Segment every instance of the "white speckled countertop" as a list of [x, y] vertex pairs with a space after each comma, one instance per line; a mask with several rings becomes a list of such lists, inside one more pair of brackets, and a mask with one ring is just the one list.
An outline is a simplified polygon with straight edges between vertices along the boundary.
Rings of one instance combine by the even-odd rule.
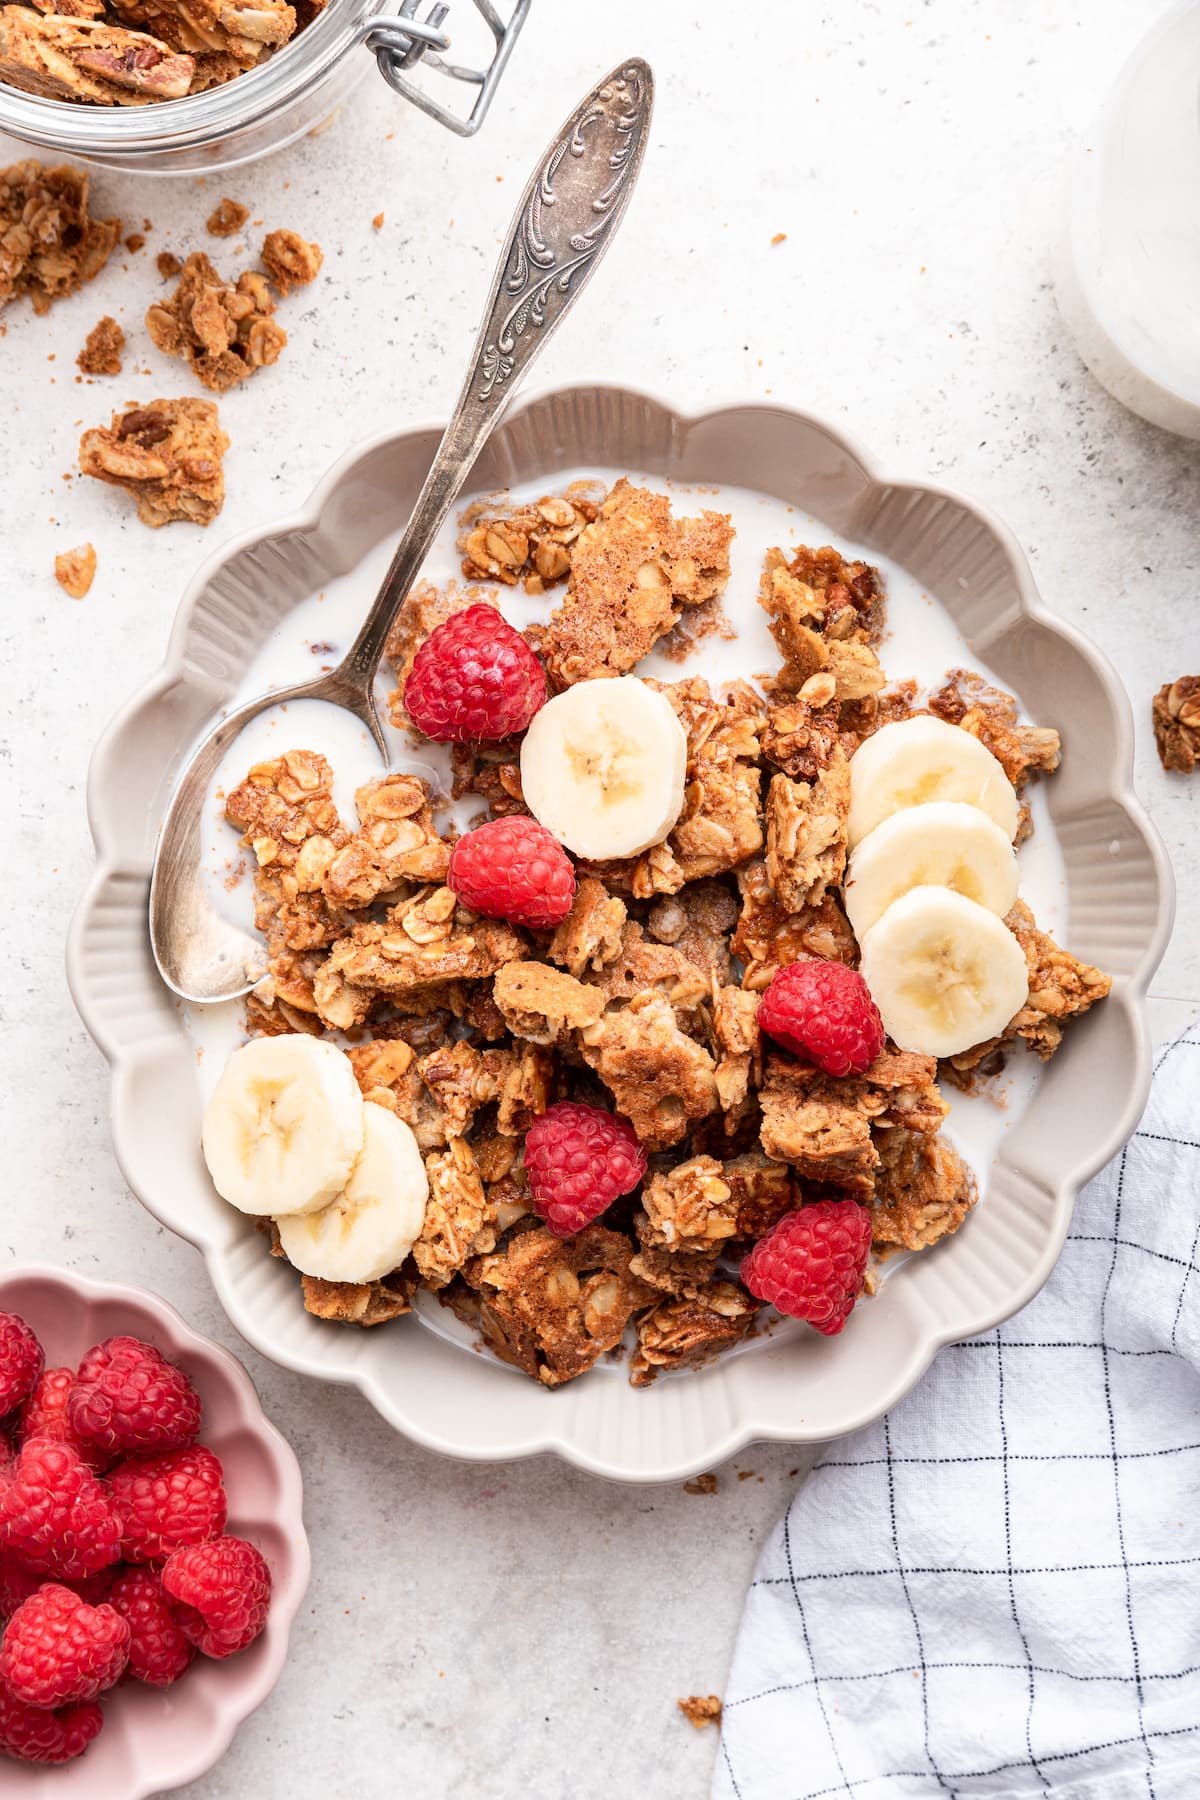
[[[745, 1580], [803, 1460], [787, 1448], [755, 1449], [720, 1471], [716, 1497], [610, 1487], [545, 1460], [498, 1468], [448, 1464], [397, 1440], [355, 1393], [314, 1387], [246, 1352], [222, 1317], [197, 1253], [157, 1228], [125, 1188], [108, 1147], [106, 1068], [75, 1017], [62, 974], [63, 933], [91, 859], [83, 793], [89, 749], [113, 709], [159, 662], [179, 593], [198, 562], [243, 529], [294, 507], [346, 447], [392, 423], [438, 416], [452, 399], [509, 205], [546, 138], [590, 80], [632, 50], [649, 56], [660, 82], [651, 150], [630, 219], [580, 311], [546, 354], [538, 382], [597, 377], [648, 384], [684, 405], [769, 393], [841, 422], [896, 473], [934, 474], [996, 507], [1025, 543], [1046, 601], [1094, 637], [1125, 673], [1138, 723], [1138, 783], [1176, 862], [1181, 919], [1154, 988], [1158, 1037], [1200, 1011], [1200, 944], [1190, 900], [1200, 877], [1199, 786], [1160, 772], [1149, 727], [1149, 696], [1164, 679], [1196, 668], [1198, 446], [1172, 440], [1123, 413], [1083, 370], [1057, 318], [1047, 267], [1066, 150], [1148, 18], [1147, 0], [1097, 0], [1085, 10], [1033, 0], [857, 0], [836, 9], [779, 0], [723, 9], [686, 0], [537, 0], [491, 119], [476, 143], [456, 141], [370, 80], [333, 128], [254, 170], [176, 185], [98, 174], [96, 200], [148, 241], [44, 320], [10, 306], [2, 345], [3, 613], [5, 832], [13, 881], [1, 1035], [6, 1253], [144, 1281], [241, 1355], [304, 1465], [315, 1574], [282, 1684], [191, 1800], [305, 1800], [309, 1796], [625, 1796], [687, 1800], [705, 1793], [716, 1734], [691, 1730], [674, 1710], [677, 1695], [721, 1690]], [[215, 526], [148, 532], [114, 491], [69, 480], [80, 430], [120, 403], [187, 391], [141, 326], [160, 249], [209, 248], [219, 266], [246, 266], [238, 244], [207, 241], [202, 220], [223, 193], [323, 244], [324, 276], [281, 310], [291, 341], [279, 365], [224, 401], [229, 499]], [[123, 321], [131, 341], [122, 377], [77, 386], [73, 358], [102, 311]], [[53, 553], [91, 538], [100, 568], [87, 600], [70, 601], [52, 581]]]

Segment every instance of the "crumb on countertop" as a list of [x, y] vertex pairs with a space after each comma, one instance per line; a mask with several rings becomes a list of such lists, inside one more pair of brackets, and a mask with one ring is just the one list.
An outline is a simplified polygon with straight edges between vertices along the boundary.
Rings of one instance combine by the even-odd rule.
[[211, 235], [219, 237], [229, 237], [235, 235], [243, 228], [249, 217], [249, 208], [233, 199], [226, 197], [221, 199], [206, 221], [206, 230]]
[[701, 1730], [708, 1725], [721, 1723], [722, 1705], [719, 1695], [711, 1694], [707, 1696], [694, 1695], [677, 1699], [677, 1706], [693, 1727]]
[[125, 345], [125, 334], [119, 323], [109, 315], [104, 315], [89, 333], [84, 346], [77, 358], [77, 365], [88, 376], [117, 375], [122, 372], [121, 353]]
[[718, 1478], [713, 1472], [706, 1472], [682, 1483], [685, 1492], [694, 1495], [712, 1495], [718, 1492]]
[[97, 563], [97, 556], [93, 546], [90, 542], [56, 555], [54, 568], [55, 578], [68, 595], [76, 599], [84, 598], [93, 584]]

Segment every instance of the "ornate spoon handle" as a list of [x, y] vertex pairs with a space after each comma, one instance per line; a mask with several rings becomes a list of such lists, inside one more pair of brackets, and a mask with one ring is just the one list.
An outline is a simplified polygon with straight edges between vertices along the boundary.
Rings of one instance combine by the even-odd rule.
[[623, 217], [644, 157], [653, 98], [653, 76], [647, 63], [634, 57], [619, 66], [594, 89], [567, 120], [523, 191], [506, 241], [463, 387], [384, 583], [338, 674], [368, 695], [391, 625], [479, 452], [520, 381], [587, 282]]

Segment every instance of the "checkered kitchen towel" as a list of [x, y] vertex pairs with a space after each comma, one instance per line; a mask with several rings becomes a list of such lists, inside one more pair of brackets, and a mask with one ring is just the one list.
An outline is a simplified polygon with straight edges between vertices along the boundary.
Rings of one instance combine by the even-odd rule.
[[1200, 1800], [1200, 1028], [1193, 1028], [1160, 1056], [1149, 1106], [1134, 1139], [1081, 1195], [1063, 1254], [1045, 1289], [1023, 1312], [987, 1336], [944, 1350], [920, 1387], [879, 1424], [829, 1448], [765, 1548], [746, 1605], [727, 1688], [712, 1800], [892, 1800], [939, 1795], [1081, 1800]]

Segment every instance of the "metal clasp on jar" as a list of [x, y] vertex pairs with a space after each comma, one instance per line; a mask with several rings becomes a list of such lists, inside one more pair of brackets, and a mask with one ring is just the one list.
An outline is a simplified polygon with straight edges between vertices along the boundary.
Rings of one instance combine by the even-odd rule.
[[[404, 0], [397, 13], [378, 15], [362, 22], [357, 38], [374, 52], [381, 73], [394, 90], [461, 137], [471, 137], [479, 130], [533, 0], [518, 0], [506, 24], [490, 0], [471, 0], [494, 38], [494, 51], [486, 67], [476, 68], [448, 61], [444, 53], [451, 48], [451, 39], [441, 28], [451, 10], [449, 4], [432, 3], [424, 20], [415, 17], [421, 0]], [[446, 78], [478, 88], [474, 104], [466, 118], [445, 106], [406, 76], [419, 63]]]

